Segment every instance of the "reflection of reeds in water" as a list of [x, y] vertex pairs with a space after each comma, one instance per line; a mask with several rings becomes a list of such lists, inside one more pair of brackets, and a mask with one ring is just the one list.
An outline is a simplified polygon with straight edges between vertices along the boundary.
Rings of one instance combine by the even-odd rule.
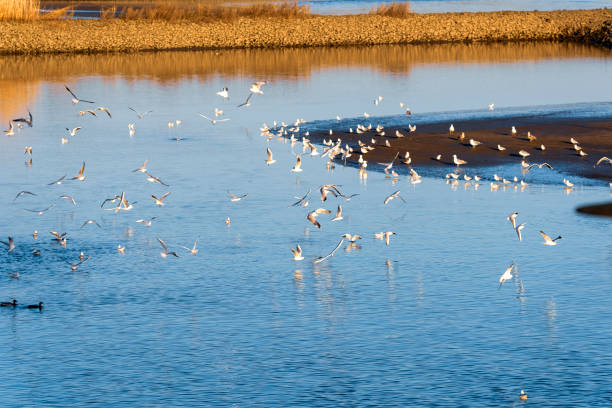
[[[0, 79], [0, 95], [3, 95], [0, 99], [0, 128], [6, 129], [8, 121], [27, 114], [28, 107], [32, 105], [39, 91], [40, 84], [41, 80], [32, 78], [28, 79], [23, 78], [15, 80], [8, 80]], [[0, 78], [4, 78], [3, 74]]]
[[152, 78], [162, 82], [173, 80], [186, 76], [197, 76], [204, 79], [210, 76], [221, 75], [230, 77], [240, 75], [268, 79], [280, 77], [298, 78], [309, 76], [312, 71], [336, 67], [360, 67], [398, 74], [408, 74], [412, 67], [425, 64], [470, 63], [499, 63], [557, 58], [605, 58], [609, 56], [608, 50], [580, 44], [566, 43], [513, 43], [505, 44], [405, 45], [358, 47], [313, 48], [172, 52], [144, 53], [137, 54], [10, 56], [0, 57], [0, 79], [41, 80], [64, 81], [68, 78], [95, 75], [107, 76], [120, 75], [129, 78]]

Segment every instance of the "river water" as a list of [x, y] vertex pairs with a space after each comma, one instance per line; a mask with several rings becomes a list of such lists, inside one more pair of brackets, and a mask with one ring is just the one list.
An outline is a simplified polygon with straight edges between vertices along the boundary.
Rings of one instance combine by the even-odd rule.
[[[31, 111], [35, 123], [1, 139], [0, 235], [15, 237], [15, 251], [0, 250], [0, 300], [17, 299], [22, 306], [44, 301], [43, 311], [4, 307], [0, 311], [0, 329], [4, 345], [0, 366], [4, 376], [0, 391], [6, 406], [493, 406], [519, 406], [521, 388], [537, 406], [610, 406], [612, 402], [612, 313], [609, 293], [612, 288], [611, 220], [580, 216], [573, 211], [580, 204], [610, 199], [609, 186], [575, 178], [575, 188], [568, 193], [559, 182], [490, 191], [489, 186], [449, 186], [443, 178], [426, 178], [414, 186], [404, 175], [395, 183], [373, 170], [361, 181], [356, 169], [338, 165], [327, 171], [324, 158], [303, 154], [303, 173], [290, 172], [302, 147], [283, 138], [259, 136], [262, 123], [307, 121], [306, 128], [339, 115], [353, 119], [368, 111], [374, 127], [378, 118], [402, 114], [401, 101], [417, 115], [482, 110], [494, 102], [497, 111], [558, 111], [560, 105], [582, 107], [575, 112], [609, 112], [612, 66], [609, 50], [570, 44], [397, 46], [362, 48], [153, 53], [131, 55], [0, 57], [1, 110], [2, 123]], [[331, 251], [344, 233], [361, 234], [360, 248], [346, 249], [346, 241], [331, 259], [315, 264], [312, 260]], [[72, 104], [64, 85], [112, 113], [79, 116], [86, 103]], [[339, 203], [344, 209], [342, 222], [323, 213], [319, 230], [306, 220], [306, 213], [320, 207], [334, 211]], [[100, 208], [102, 201], [124, 192], [134, 209], [117, 213]], [[322, 204], [317, 188], [333, 182], [346, 194], [358, 194], [349, 201], [332, 197]], [[269, 81], [248, 107], [238, 108], [255, 80]], [[521, 243], [505, 217], [515, 210], [526, 225]], [[136, 169], [147, 159], [149, 172], [170, 186], [148, 182]], [[543, 246], [538, 230], [563, 237], [557, 246]], [[85, 179], [47, 185], [62, 176], [73, 177], [85, 160]], [[230, 120], [213, 125], [197, 114], [213, 115], [216, 107]], [[52, 240], [49, 230], [69, 233], [65, 249]], [[499, 287], [499, 277], [514, 261], [516, 276]], [[161, 258], [158, 237], [181, 256]], [[308, 208], [289, 206], [309, 190], [313, 190]], [[74, 272], [65, 261], [76, 262], [81, 251], [91, 258]], [[373, 236], [379, 231], [394, 231], [389, 247]], [[305, 260], [293, 262], [290, 247], [302, 246]], [[170, 192], [163, 207], [156, 207], [150, 196]], [[404, 199], [382, 204], [385, 197], [398, 189]], [[191, 247], [197, 238], [200, 251], [195, 257], [179, 246]], [[269, 166], [264, 163], [268, 146], [277, 162]], [[152, 112], [140, 119], [128, 107]], [[229, 101], [214, 94], [227, 85]], [[56, 205], [41, 216], [24, 209], [43, 210], [51, 204]], [[228, 191], [247, 198], [231, 203]], [[13, 199], [21, 189], [37, 194]], [[155, 217], [150, 228], [135, 221]], [[23, 147], [33, 146], [31, 166]], [[64, 129], [82, 127], [73, 138]], [[76, 206], [59, 196], [74, 196]]]

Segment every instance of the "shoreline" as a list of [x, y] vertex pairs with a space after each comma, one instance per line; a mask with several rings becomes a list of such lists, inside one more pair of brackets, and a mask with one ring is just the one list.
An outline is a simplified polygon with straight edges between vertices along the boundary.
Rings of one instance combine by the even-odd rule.
[[[525, 160], [530, 164], [547, 162], [556, 170], [572, 175], [593, 179], [612, 181], [612, 165], [604, 162], [595, 167], [595, 162], [604, 156], [612, 158], [612, 117], [554, 119], [533, 117], [529, 118], [511, 117], [495, 119], [476, 119], [453, 121], [455, 131], [453, 135], [449, 133], [450, 122], [440, 122], [418, 125], [415, 132], [409, 132], [410, 117], [406, 117], [404, 126], [392, 126], [384, 128], [385, 136], [377, 136], [375, 118], [361, 121], [362, 125], [372, 124], [373, 130], [361, 134], [351, 133], [345, 128], [333, 128], [332, 140], [342, 139], [342, 148], [348, 143], [354, 150], [353, 154], [347, 161], [347, 165], [358, 167], [358, 141], [371, 145], [371, 138], [376, 140], [375, 149], [362, 156], [377, 171], [376, 163], [388, 163], [399, 153], [394, 167], [404, 172], [409, 167], [399, 161], [408, 150], [412, 161], [410, 165], [417, 169], [427, 167], [450, 173], [456, 169], [452, 159], [453, 154], [468, 162], [462, 169], [497, 166], [521, 163], [519, 151], [524, 150], [531, 154]], [[329, 139], [329, 131], [317, 131], [310, 134], [309, 139], [316, 144]], [[588, 156], [581, 157], [570, 142], [570, 138], [576, 138]], [[476, 147], [469, 146], [470, 137], [482, 143]], [[530, 142], [527, 138], [527, 131], [537, 138]], [[516, 126], [517, 134], [511, 135], [511, 126]], [[505, 151], [496, 150], [498, 144], [506, 147]], [[394, 137], [397, 129], [404, 137]], [[459, 140], [461, 132], [465, 132], [465, 140]], [[441, 160], [435, 160], [438, 154], [442, 155]], [[543, 144], [546, 150], [538, 149]], [[388, 140], [391, 147], [384, 145]], [[336, 160], [342, 162], [339, 155]]]
[[552, 41], [565, 41], [584, 42], [612, 48], [612, 9], [592, 10], [519, 11], [413, 14], [403, 17], [391, 17], [372, 14], [350, 15], [311, 15], [303, 17], [240, 17], [223, 21], [182, 21], [110, 19], [98, 20], [41, 20], [21, 22], [0, 21], [0, 54], [39, 54], [128, 52], [174, 50], [301, 47], [396, 44]]

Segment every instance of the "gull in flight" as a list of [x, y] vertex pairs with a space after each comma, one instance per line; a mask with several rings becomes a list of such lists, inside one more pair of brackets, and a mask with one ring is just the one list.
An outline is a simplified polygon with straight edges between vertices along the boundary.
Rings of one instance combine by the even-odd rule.
[[28, 212], [37, 213], [38, 215], [42, 215], [46, 212], [51, 209], [56, 205], [54, 204], [52, 204], [46, 208], [41, 210], [36, 210], [26, 209], [24, 210]]
[[159, 238], [157, 238], [163, 249], [163, 252], [160, 253], [161, 257], [164, 258], [169, 257], [167, 256], [172, 255], [176, 257], [180, 257], [175, 253], [177, 252], [169, 252], [166, 245], [164, 241]]
[[152, 221], [156, 219], [158, 217], [152, 217], [149, 219], [140, 219], [135, 221], [138, 223], [143, 223], [146, 227], [150, 227], [152, 225]]
[[612, 159], [609, 158], [605, 156], [603, 156], [597, 161], [594, 167], [597, 166], [603, 162], [606, 161], [611, 165], [612, 165]]
[[12, 239], [14, 238], [9, 236], [8, 238], [8, 242], [2, 241], [0, 241], [0, 243], [4, 244], [7, 248], [9, 253], [14, 251], [15, 247], [14, 240]]
[[557, 241], [562, 238], [560, 235], [556, 238], [555, 239], [551, 239], [547, 234], [542, 231], [539, 231], [539, 232], [544, 239], [543, 245], [552, 246], [557, 245]]
[[467, 161], [463, 160], [458, 158], [456, 154], [453, 154], [453, 161], [457, 166], [458, 168], [461, 165], [467, 164]]
[[71, 201], [74, 206], [77, 206], [76, 202], [72, 196], [64, 195], [63, 195], [58, 198], [65, 199]]
[[157, 206], [163, 206], [165, 205], [163, 201], [164, 201], [167, 196], [170, 195], [170, 192], [167, 192], [159, 198], [158, 198], [154, 195], [151, 196]]
[[270, 148], [267, 148], [267, 158], [265, 162], [268, 165], [272, 164], [276, 162], [277, 161], [273, 159], [273, 155], [272, 152]]
[[511, 222], [513, 229], [516, 229], [516, 217], [518, 216], [518, 212], [514, 212], [505, 219], [509, 220]]
[[520, 242], [521, 241], [522, 243], [522, 234], [521, 232], [524, 228], [526, 224], [525, 223], [521, 223], [523, 224], [518, 225], [515, 230], [516, 230], [517, 235]]
[[240, 196], [236, 196], [236, 195], [228, 191], [228, 195], [231, 197], [230, 201], [232, 202], [236, 202], [241, 200], [247, 197], [248, 195], [248, 193], [246, 193]]
[[513, 264], [508, 267], [499, 279], [500, 284], [499, 288], [501, 288], [501, 287], [505, 281], [512, 279], [513, 277], [512, 273], [511, 273], [514, 268], [514, 264]]
[[53, 240], [58, 242], [65, 246], [66, 238], [67, 233], [65, 232], [61, 234], [55, 231], [49, 231], [51, 235], [52, 235], [56, 238], [53, 238]]
[[251, 106], [250, 99], [252, 98], [253, 94], [254, 93], [250, 93], [247, 97], [247, 99], [242, 103], [237, 106], [238, 108], [243, 107], [249, 107]]
[[395, 198], [399, 198], [405, 203], [407, 202], [399, 195], [400, 191], [401, 190], [398, 190], [396, 191], [387, 197], [385, 198], [384, 202], [385, 206], [387, 203]]
[[140, 113], [133, 108], [131, 107], [127, 107], [131, 110], [136, 113], [139, 119], [141, 119], [145, 116], [153, 112], [152, 110], [147, 111], [142, 113]]
[[37, 196], [37, 194], [27, 191], [22, 191], [18, 193], [13, 200], [14, 201], [18, 199], [20, 197], [27, 194], [28, 195]]
[[34, 126], [33, 125], [33, 118], [31, 112], [28, 111], [28, 117], [26, 118], [21, 118], [13, 119], [12, 122], [16, 122], [25, 123], [30, 127]]
[[249, 90], [251, 93], [262, 94], [263, 94], [263, 92], [260, 88], [268, 83], [265, 81], [257, 81], [259, 82], [252, 83], [251, 86]]
[[230, 119], [231, 118], [217, 119], [212, 119], [205, 115], [201, 113], [199, 113], [200, 116], [206, 119], [211, 122], [212, 125], [216, 125], [219, 122], [229, 121]]
[[65, 89], [71, 94], [73, 98], [72, 100], [73, 104], [76, 104], [80, 102], [86, 103], [90, 103], [92, 104], [96, 102], [85, 100], [80, 99], [66, 86], [65, 85]]
[[153, 176], [146, 171], [144, 172], [147, 177], [147, 181], [152, 182], [156, 182], [162, 185], [169, 187], [170, 186], [163, 182], [158, 178]]
[[71, 130], [68, 128], [65, 129], [70, 132], [70, 136], [72, 137], [76, 136], [76, 133], [81, 129], [83, 129], [80, 127], [76, 127]]
[[336, 217], [331, 220], [332, 222], [337, 221], [343, 220], [342, 213], [342, 209], [341, 205], [338, 205], [337, 210]]
[[93, 116], [97, 116], [95, 112], [92, 110], [87, 110], [83, 111], [79, 111], [79, 115], [82, 116], [86, 115], [88, 113]]
[[86, 177], [84, 175], [85, 163], [84, 160], [78, 174], [75, 176], [71, 178], [71, 180], [75, 180], [84, 181]]
[[392, 235], [396, 235], [396, 233], [391, 231], [389, 231], [385, 232], [375, 233], [375, 239], [377, 239], [384, 240], [387, 246], [390, 245], [390, 236]]
[[319, 263], [325, 260], [330, 257], [332, 257], [339, 247], [343, 244], [344, 240], [344, 238], [342, 238], [333, 250], [327, 255], [323, 257], [320, 257], [314, 260], [313, 262], [315, 263]]
[[225, 87], [220, 91], [216, 92], [216, 94], [224, 99], [228, 99], [229, 97], [229, 89], [226, 87]]
[[316, 227], [320, 229], [321, 225], [320, 224], [316, 218], [319, 214], [330, 214], [331, 212], [330, 210], [322, 208], [319, 208], [309, 213], [308, 214], [306, 218]]
[[302, 255], [302, 250], [299, 244], [297, 244], [296, 248], [291, 248], [291, 251], [293, 255], [293, 260], [295, 261], [299, 261], [304, 259], [304, 257]]
[[189, 248], [184, 246], [178, 245], [182, 248], [186, 249], [192, 255], [197, 255], [197, 254], [199, 250], [198, 248], [197, 250], [197, 246], [198, 240], [196, 240], [192, 248]]
[[346, 233], [342, 235], [342, 237], [347, 239], [352, 243], [353, 243], [357, 240], [362, 238], [361, 236], [356, 234], [357, 235], [352, 235], [348, 233]]
[[531, 169], [537, 166], [540, 169], [544, 167], [547, 167], [552, 170], [553, 168], [550, 164], [546, 163], [537, 164], [537, 163], [528, 166], [525, 171], [526, 172], [530, 171]]
[[8, 136], [13, 136], [15, 134], [14, 131], [14, 126], [12, 122], [9, 122], [9, 128], [7, 130], [3, 130], [4, 133]]
[[300, 205], [304, 207], [308, 206], [309, 202], [307, 199], [311, 191], [311, 189], [309, 189], [307, 193], [302, 197], [295, 197], [298, 201], [290, 205], [291, 206], [296, 206]]
[[99, 229], [100, 228], [102, 227], [94, 220], [86, 220], [81, 226], [81, 228], [83, 228], [87, 225], [92, 224], [96, 225]]
[[79, 266], [84, 263], [90, 259], [89, 255], [87, 258], [82, 258], [79, 262], [73, 263], [69, 262], [64, 259], [61, 259], [69, 265], [71, 266], [71, 270], [74, 271], [76, 271]]
[[96, 110], [105, 112], [108, 116], [110, 118], [112, 118], [112, 116], [109, 110], [105, 107], [97, 107]]
[[131, 171], [134, 172], [140, 172], [145, 173], [147, 172], [147, 168], [146, 167], [148, 163], [148, 160], [145, 160], [144, 164], [138, 168]]
[[296, 163], [292, 169], [289, 171], [294, 172], [300, 172], [302, 171], [301, 164], [302, 164], [301, 157], [300, 155], [297, 155], [297, 158]]

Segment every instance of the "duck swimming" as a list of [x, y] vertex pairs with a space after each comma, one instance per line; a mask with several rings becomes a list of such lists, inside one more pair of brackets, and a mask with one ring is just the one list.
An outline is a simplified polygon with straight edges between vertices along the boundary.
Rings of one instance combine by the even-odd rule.
[[30, 305], [27, 306], [27, 309], [37, 309], [42, 310], [42, 308], [43, 302], [39, 302], [38, 304]]
[[17, 300], [15, 299], [13, 299], [12, 302], [2, 302], [0, 303], [0, 307], [16, 307], [17, 305]]

